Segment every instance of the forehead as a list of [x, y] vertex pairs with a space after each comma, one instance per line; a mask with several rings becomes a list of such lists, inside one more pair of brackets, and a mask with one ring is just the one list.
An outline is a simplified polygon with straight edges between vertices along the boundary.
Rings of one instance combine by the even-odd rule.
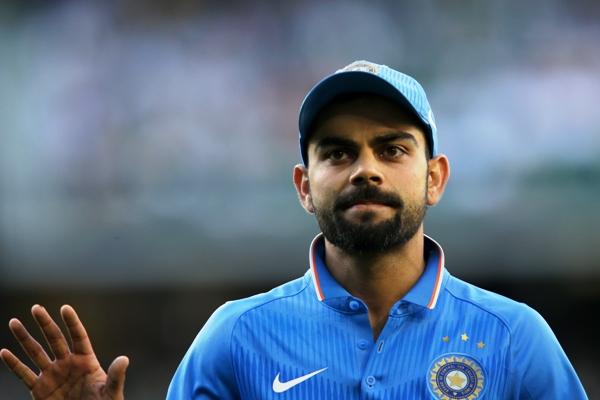
[[414, 114], [405, 107], [381, 96], [361, 94], [356, 94], [337, 98], [326, 106], [318, 115], [312, 127], [309, 139], [309, 145], [317, 139], [326, 136], [347, 136], [366, 135], [370, 136], [379, 133], [389, 133], [389, 131], [398, 130], [412, 134], [420, 145], [426, 146], [425, 132], [422, 124]]

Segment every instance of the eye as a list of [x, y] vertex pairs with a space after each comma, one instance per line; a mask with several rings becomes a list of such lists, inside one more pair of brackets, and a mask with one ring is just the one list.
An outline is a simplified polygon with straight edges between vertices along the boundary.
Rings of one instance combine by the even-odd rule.
[[391, 146], [386, 146], [380, 154], [383, 158], [384, 158], [392, 159], [400, 157], [405, 154], [406, 154], [406, 152], [402, 147], [395, 145], [389, 145]]
[[327, 153], [326, 158], [332, 161], [339, 162], [337, 161], [342, 161], [348, 158], [349, 156], [348, 152], [340, 149], [336, 149]]

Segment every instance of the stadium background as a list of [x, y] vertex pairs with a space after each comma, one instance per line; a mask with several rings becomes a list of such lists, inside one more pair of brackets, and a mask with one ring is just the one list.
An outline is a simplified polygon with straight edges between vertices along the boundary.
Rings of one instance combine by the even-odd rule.
[[[443, 202], [430, 211], [425, 229], [445, 247], [448, 270], [461, 278], [525, 302], [540, 311], [550, 323], [578, 371], [591, 398], [600, 398], [598, 370], [600, 332], [593, 320], [600, 306], [600, 241], [598, 236], [600, 181], [600, 3], [592, 1], [542, 0], [526, 1], [285, 1], [13, 1], [0, 3], [0, 325], [0, 347], [17, 347], [6, 326], [10, 317], [18, 316], [31, 326], [30, 305], [41, 302], [56, 316], [60, 304], [73, 303], [85, 323], [104, 366], [120, 353], [131, 356], [127, 387], [128, 399], [161, 399], [179, 360], [210, 313], [224, 301], [261, 291], [305, 273], [309, 243], [318, 228], [298, 205], [291, 181], [291, 168], [299, 159], [296, 125], [298, 107], [305, 92], [321, 77], [358, 58], [384, 63], [416, 76], [425, 86], [437, 118], [441, 148], [452, 160], [452, 177]], [[30, 397], [6, 368], [0, 369], [0, 399], [26, 399]]]

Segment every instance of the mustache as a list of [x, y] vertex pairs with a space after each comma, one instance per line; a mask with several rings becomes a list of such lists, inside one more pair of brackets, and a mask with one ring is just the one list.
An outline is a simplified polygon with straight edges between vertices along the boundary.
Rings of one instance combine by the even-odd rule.
[[398, 195], [391, 193], [382, 191], [374, 186], [366, 186], [351, 191], [340, 196], [334, 203], [334, 209], [338, 211], [342, 211], [360, 203], [370, 202], [382, 204], [390, 207], [399, 208], [403, 207], [404, 204], [402, 200]]

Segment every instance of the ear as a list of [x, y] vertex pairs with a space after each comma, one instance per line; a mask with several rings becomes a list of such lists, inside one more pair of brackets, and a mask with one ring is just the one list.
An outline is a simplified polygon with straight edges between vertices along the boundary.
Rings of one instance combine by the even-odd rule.
[[302, 206], [308, 213], [313, 214], [315, 209], [313, 204], [312, 199], [310, 192], [310, 188], [308, 176], [308, 168], [301, 164], [294, 165], [293, 174], [293, 180], [298, 196], [300, 202]]
[[436, 205], [441, 199], [450, 175], [449, 159], [443, 154], [433, 158], [428, 161], [429, 171], [428, 169], [427, 205], [432, 206]]

